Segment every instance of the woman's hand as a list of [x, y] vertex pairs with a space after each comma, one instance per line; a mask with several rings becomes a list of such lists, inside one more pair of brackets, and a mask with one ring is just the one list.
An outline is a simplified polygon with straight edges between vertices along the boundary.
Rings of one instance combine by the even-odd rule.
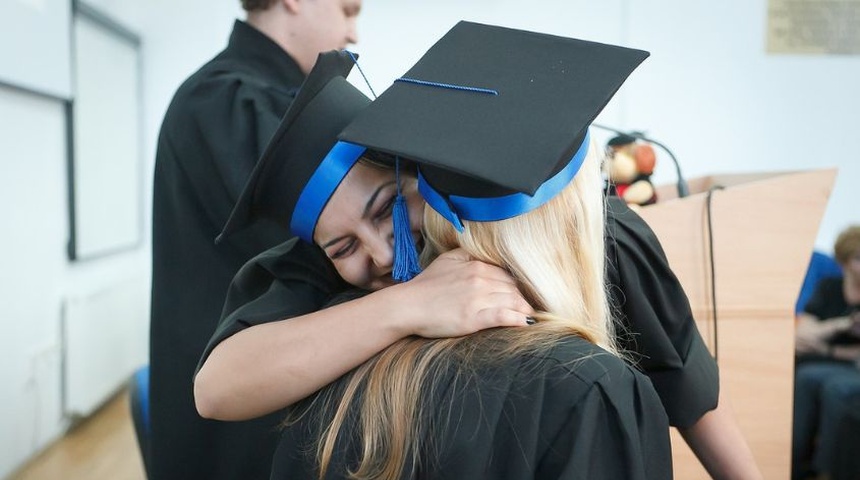
[[281, 409], [309, 395], [362, 363], [401, 338], [411, 335], [430, 337], [456, 337], [497, 326], [526, 326], [526, 317], [534, 312], [519, 292], [513, 279], [502, 269], [472, 260], [462, 251], [453, 251], [442, 255], [411, 281], [379, 290], [363, 297], [291, 319], [260, 324], [249, 327], [224, 340], [214, 349], [197, 374], [194, 385], [195, 399], [198, 411], [203, 417], [224, 420], [245, 420]]
[[501, 268], [471, 259], [461, 248], [441, 254], [420, 274], [410, 281], [384, 290], [386, 294], [394, 295], [404, 314], [404, 325], [406, 335], [417, 335], [430, 338], [455, 337], [469, 334], [484, 329], [503, 326], [528, 326], [527, 317], [535, 312], [519, 291], [512, 276]]

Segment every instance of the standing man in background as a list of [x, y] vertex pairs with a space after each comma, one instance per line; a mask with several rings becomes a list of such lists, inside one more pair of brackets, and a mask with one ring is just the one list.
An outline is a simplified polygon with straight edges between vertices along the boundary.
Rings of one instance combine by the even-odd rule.
[[[223, 227], [256, 162], [320, 52], [344, 48], [357, 41], [356, 22], [362, 0], [241, 0], [248, 20], [236, 21], [226, 49], [188, 78], [177, 91], [163, 120], [156, 154], [153, 215], [153, 257], [150, 347], [150, 434], [148, 446], [142, 446], [149, 476], [153, 479], [268, 479], [281, 417], [278, 413], [248, 422], [218, 422], [199, 418], [193, 402], [192, 383], [195, 367], [219, 319], [227, 289], [235, 273], [250, 257], [289, 238], [287, 230], [273, 225], [258, 225], [215, 245], [214, 240]], [[308, 255], [321, 253], [310, 249]]]

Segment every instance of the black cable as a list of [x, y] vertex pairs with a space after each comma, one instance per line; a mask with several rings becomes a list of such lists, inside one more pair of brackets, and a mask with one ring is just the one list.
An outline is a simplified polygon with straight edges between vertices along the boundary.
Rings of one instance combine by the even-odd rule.
[[721, 190], [725, 188], [720, 185], [714, 185], [708, 190], [706, 198], [707, 224], [707, 228], [709, 251], [710, 275], [712, 310], [712, 326], [713, 330], [714, 358], [718, 365], [718, 333], [716, 288], [715, 261], [714, 250], [711, 199], [712, 201], [712, 195], [715, 190]]
[[627, 132], [610, 127], [605, 126], [600, 124], [592, 123], [591, 126], [608, 131], [613, 132], [619, 135], [625, 135], [656, 145], [666, 152], [672, 161], [676, 170], [677, 180], [677, 189], [679, 198], [683, 198], [689, 195], [689, 188], [684, 178], [681, 173], [679, 162], [670, 149], [663, 144], [649, 137], [647, 137], [641, 132], [635, 131]]

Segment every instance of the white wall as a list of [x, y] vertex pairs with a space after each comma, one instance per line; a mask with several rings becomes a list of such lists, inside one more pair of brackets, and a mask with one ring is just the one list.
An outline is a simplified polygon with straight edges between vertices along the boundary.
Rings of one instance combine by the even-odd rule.
[[[712, 2], [611, 0], [600, 2], [561, 0], [526, 3], [507, 0], [459, 1], [367, 0], [360, 18], [359, 44], [353, 49], [362, 54], [361, 63], [377, 94], [408, 69], [433, 42], [459, 19], [492, 23], [650, 50], [652, 56], [634, 73], [599, 118], [599, 122], [629, 130], [643, 130], [672, 149], [681, 163], [684, 176], [693, 177], [714, 173], [839, 167], [839, 175], [815, 247], [829, 252], [839, 231], [851, 223], [860, 223], [856, 208], [860, 201], [860, 192], [851, 186], [860, 179], [860, 160], [849, 143], [860, 120], [860, 98], [856, 85], [860, 78], [860, 57], [769, 55], [765, 53], [767, 1], [730, 0], [716, 4]], [[675, 182], [675, 173], [668, 157], [660, 157], [654, 180], [658, 184]], [[359, 86], [364, 81], [354, 74], [350, 79]]]
[[[126, 313], [110, 319], [120, 334], [88, 346], [95, 352], [123, 346], [121, 353], [129, 368], [147, 362], [148, 253], [141, 248], [86, 262], [71, 263], [67, 260], [66, 247], [69, 237], [66, 124], [65, 107], [60, 101], [0, 86], [0, 202], [4, 216], [0, 247], [0, 300], [4, 307], [0, 317], [3, 328], [0, 343], [0, 479], [63, 432], [70, 422], [64, 402], [64, 369], [68, 352], [64, 340], [65, 307], [71, 299], [86, 298], [94, 293], [137, 280], [136, 295], [123, 302], [115, 311]], [[115, 380], [108, 390], [119, 388], [121, 381]], [[118, 355], [108, 356], [110, 361], [119, 361]]]
[[63, 106], [58, 102], [0, 87], [0, 202], [3, 214], [3, 233], [0, 237], [0, 290], [4, 307], [0, 316], [4, 331], [0, 337], [0, 422], [0, 477], [60, 431], [60, 306], [65, 266], [65, 242], [68, 237], [68, 222], [66, 213], [65, 138]]
[[[669, 0], [660, 3], [630, 1], [629, 40], [631, 44], [652, 51], [652, 57], [647, 60], [628, 87], [625, 124], [632, 128], [643, 128], [672, 147], [689, 177], [718, 172], [782, 170], [839, 167], [838, 178], [816, 242], [818, 248], [830, 252], [837, 233], [850, 224], [860, 223], [860, 193], [856, 188], [860, 173], [857, 149], [850, 145], [860, 122], [860, 96], [856, 91], [860, 78], [860, 56], [835, 56], [766, 55], [765, 51], [766, 1], [730, 0], [718, 3]], [[657, 177], [673, 181], [672, 171], [667, 169], [668, 175]]]
[[[163, 0], [129, 2], [104, 0], [87, 2], [141, 35], [144, 63], [143, 156], [146, 160], [144, 184], [145, 243], [138, 248], [98, 259], [72, 263], [67, 260], [66, 247], [69, 238], [66, 128], [63, 102], [56, 99], [0, 86], [0, 208], [4, 215], [0, 247], [0, 301], [4, 306], [0, 319], [4, 327], [0, 345], [0, 478], [5, 478], [65, 431], [72, 421], [65, 413], [76, 408], [76, 398], [63, 398], [63, 380], [99, 374], [95, 365], [65, 366], [63, 321], [81, 321], [81, 313], [114, 308], [127, 313], [99, 330], [105, 334], [91, 340], [91, 348], [114, 361], [146, 363], [148, 351], [148, 325], [150, 257], [151, 176], [158, 128], [172, 93], [184, 77], [224, 46], [232, 21], [239, 13], [238, 3], [224, 2], [215, 7], [204, 1], [167, 2]], [[13, 43], [5, 31], [0, 31], [0, 42]], [[183, 27], [193, 26], [195, 33], [183, 33]], [[71, 338], [70, 343], [81, 344], [83, 339]]]
[[[509, 0], [434, 0], [366, 0], [359, 25], [361, 65], [378, 93], [399, 76], [440, 36], [460, 18], [647, 49], [653, 54], [635, 73], [600, 117], [601, 123], [645, 131], [674, 149], [687, 176], [734, 171], [760, 171], [838, 166], [841, 171], [818, 237], [817, 247], [828, 251], [838, 231], [857, 219], [858, 192], [849, 185], [860, 179], [859, 167], [849, 128], [860, 124], [860, 98], [854, 90], [860, 75], [860, 58], [848, 56], [769, 56], [764, 53], [766, 1], [728, 0], [717, 5], [712, 2], [609, 0], [599, 2], [556, 0], [526, 3]], [[144, 66], [144, 167], [145, 243], [139, 249], [96, 261], [69, 265], [64, 254], [68, 233], [65, 157], [61, 105], [55, 101], [0, 88], [0, 203], [5, 218], [0, 243], [0, 297], [5, 307], [0, 319], [5, 327], [0, 342], [0, 479], [64, 431], [60, 394], [60, 322], [63, 299], [133, 278], [148, 278], [151, 176], [158, 128], [173, 91], [185, 77], [225, 45], [234, 18], [242, 14], [237, 1], [93, 0], [88, 1], [141, 35]], [[126, 333], [140, 336], [136, 348], [146, 352], [145, 326], [129, 321]], [[658, 165], [656, 183], [674, 182], [674, 172], [665, 159]], [[148, 309], [148, 299], [143, 292], [138, 303]], [[360, 75], [350, 79], [362, 88]], [[0, 41], [11, 41], [0, 31]]]

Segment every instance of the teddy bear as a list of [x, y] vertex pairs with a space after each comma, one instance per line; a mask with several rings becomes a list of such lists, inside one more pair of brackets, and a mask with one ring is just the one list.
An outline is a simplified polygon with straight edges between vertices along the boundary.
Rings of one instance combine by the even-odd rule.
[[607, 155], [604, 162], [604, 169], [608, 182], [607, 188], [626, 201], [629, 205], [642, 206], [653, 204], [657, 201], [656, 191], [650, 178], [656, 164], [656, 156], [653, 147], [647, 143], [638, 141], [636, 137], [629, 135], [619, 135], [609, 140], [607, 144]]

